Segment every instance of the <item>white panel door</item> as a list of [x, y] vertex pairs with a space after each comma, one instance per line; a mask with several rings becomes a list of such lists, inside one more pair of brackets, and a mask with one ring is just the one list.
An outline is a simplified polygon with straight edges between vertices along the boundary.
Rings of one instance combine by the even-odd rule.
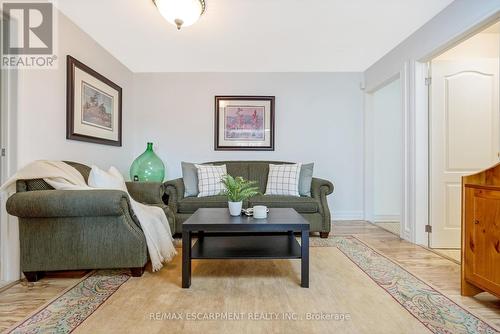
[[432, 80], [430, 99], [430, 217], [432, 228], [430, 246], [436, 248], [460, 248], [461, 224], [461, 177], [485, 169], [498, 161], [499, 139], [498, 77], [499, 67], [498, 59], [492, 58], [467, 60], [436, 60], [431, 63]]

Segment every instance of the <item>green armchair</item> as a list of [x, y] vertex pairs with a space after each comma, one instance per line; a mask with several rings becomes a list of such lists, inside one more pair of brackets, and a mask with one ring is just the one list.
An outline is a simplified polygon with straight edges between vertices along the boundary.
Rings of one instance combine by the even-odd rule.
[[[28, 281], [35, 281], [42, 277], [45, 271], [117, 268], [130, 268], [133, 276], [142, 276], [148, 257], [146, 241], [139, 222], [131, 208], [128, 195], [124, 191], [114, 190], [55, 190], [42, 180], [21, 180], [17, 182], [17, 192], [8, 199], [7, 204], [8, 213], [19, 218], [21, 257], [21, 268]], [[162, 201], [164, 186], [160, 183], [150, 183], [128, 182], [127, 187], [130, 194], [134, 199], [145, 204], [158, 206], [164, 209], [173, 228], [173, 216], [168, 208]], [[90, 170], [89, 166], [68, 162], [80, 172], [87, 181]]]

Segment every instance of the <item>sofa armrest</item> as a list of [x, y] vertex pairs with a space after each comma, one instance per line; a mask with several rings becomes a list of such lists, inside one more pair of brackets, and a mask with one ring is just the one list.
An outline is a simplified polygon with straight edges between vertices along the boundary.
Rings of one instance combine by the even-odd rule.
[[313, 178], [312, 180], [311, 187], [311, 196], [315, 198], [320, 198], [323, 192], [325, 196], [330, 194], [333, 192], [334, 188], [333, 184], [329, 181], [322, 179], [317, 178]]
[[133, 214], [130, 208], [129, 197], [125, 192], [117, 190], [40, 190], [17, 193], [11, 196], [8, 200], [6, 206], [7, 212], [11, 215], [23, 218], [46, 218], [71, 217], [121, 216], [125, 213]]
[[319, 201], [319, 213], [323, 216], [322, 223], [322, 232], [330, 232], [331, 228], [331, 215], [330, 210], [328, 205], [327, 196], [333, 192], [334, 188], [333, 184], [329, 181], [322, 179], [317, 178], [313, 178], [311, 186], [311, 196]]
[[135, 200], [144, 204], [152, 205], [155, 204], [163, 204], [162, 198], [165, 192], [165, 188], [163, 183], [157, 182], [126, 182], [127, 189], [131, 197]]
[[164, 183], [166, 190], [167, 195], [168, 193], [169, 199], [168, 204], [172, 212], [176, 213], [177, 211], [177, 203], [184, 198], [184, 194], [185, 190], [184, 183], [182, 178], [178, 178], [178, 179], [171, 180]]

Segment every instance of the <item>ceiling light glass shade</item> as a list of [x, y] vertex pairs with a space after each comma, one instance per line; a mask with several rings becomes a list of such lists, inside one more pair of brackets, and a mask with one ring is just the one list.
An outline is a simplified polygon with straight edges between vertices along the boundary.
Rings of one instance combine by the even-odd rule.
[[194, 24], [198, 20], [205, 10], [205, 0], [153, 0], [159, 11], [162, 16], [169, 22], [177, 26], [178, 29]]

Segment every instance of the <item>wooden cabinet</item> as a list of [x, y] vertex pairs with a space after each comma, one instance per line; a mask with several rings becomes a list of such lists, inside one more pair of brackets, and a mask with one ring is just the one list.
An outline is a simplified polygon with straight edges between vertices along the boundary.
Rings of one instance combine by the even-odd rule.
[[463, 177], [462, 189], [462, 295], [471, 296], [486, 290], [500, 298], [500, 164], [489, 169], [474, 175]]

